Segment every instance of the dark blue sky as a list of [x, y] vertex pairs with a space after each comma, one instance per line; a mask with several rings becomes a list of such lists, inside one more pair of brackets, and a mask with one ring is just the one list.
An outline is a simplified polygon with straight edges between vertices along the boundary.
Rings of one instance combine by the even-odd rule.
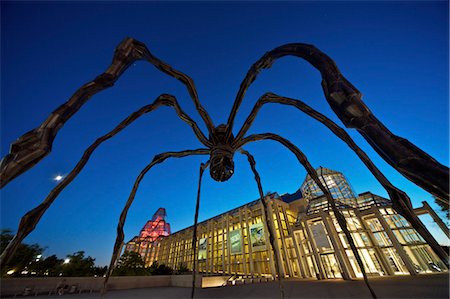
[[[5, 155], [11, 142], [27, 131], [38, 126], [55, 108], [67, 100], [75, 90], [102, 72], [110, 62], [115, 46], [128, 35], [145, 43], [154, 54], [194, 79], [202, 102], [216, 125], [226, 121], [240, 83], [251, 64], [267, 51], [284, 43], [303, 42], [315, 45], [334, 59], [342, 72], [364, 95], [365, 103], [384, 124], [395, 133], [410, 140], [445, 165], [449, 165], [448, 2], [253, 2], [242, 3], [180, 2], [91, 3], [85, 2], [34, 3], [1, 1], [1, 153]], [[109, 261], [114, 241], [117, 220], [137, 174], [157, 153], [202, 147], [190, 129], [170, 108], [162, 108], [141, 119], [97, 150], [84, 170], [70, 186], [65, 189], [26, 241], [48, 246], [46, 253], [62, 256], [83, 249], [102, 265]], [[51, 179], [56, 174], [68, 173], [81, 156], [85, 148], [132, 112], [151, 102], [161, 93], [170, 93], [176, 96], [185, 111], [205, 129], [183, 85], [144, 62], [139, 62], [125, 73], [114, 87], [95, 96], [59, 131], [52, 153], [38, 165], [1, 190], [1, 227], [15, 230], [22, 215], [42, 201], [55, 184]], [[356, 192], [371, 191], [386, 197], [385, 192], [352, 152], [320, 124], [289, 107], [271, 105], [262, 109], [249, 133], [273, 132], [288, 138], [305, 152], [315, 167], [322, 166], [341, 171], [346, 175]], [[136, 235], [158, 207], [166, 207], [173, 232], [192, 224], [199, 164], [208, 157], [189, 157], [178, 160], [170, 160], [152, 170], [143, 182], [130, 211], [125, 230], [127, 240]], [[268, 91], [303, 100], [341, 124], [324, 99], [320, 83], [320, 74], [305, 62], [294, 58], [284, 58], [259, 76], [248, 92], [236, 120], [235, 134], [259, 96]], [[201, 221], [257, 198], [257, 188], [246, 160], [237, 154], [235, 172], [230, 182], [218, 183], [205, 175], [200, 214]], [[265, 191], [296, 192], [306, 174], [290, 152], [274, 142], [266, 141], [246, 146], [255, 156]], [[406, 180], [376, 155], [356, 131], [349, 132], [392, 182], [408, 193], [417, 207], [425, 199], [435, 208], [430, 195]], [[426, 222], [434, 232], [436, 224]]]

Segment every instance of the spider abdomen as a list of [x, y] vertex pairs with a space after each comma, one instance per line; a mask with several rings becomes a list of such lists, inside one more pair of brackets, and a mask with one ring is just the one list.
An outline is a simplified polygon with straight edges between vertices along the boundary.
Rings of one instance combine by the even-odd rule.
[[211, 148], [210, 161], [210, 174], [213, 179], [220, 182], [226, 181], [233, 175], [234, 171], [234, 163], [233, 159], [234, 151], [231, 145], [234, 141], [234, 137], [231, 133], [231, 136], [227, 138], [226, 133], [226, 128], [227, 128], [225, 124], [222, 124], [213, 129], [213, 133], [210, 137], [210, 141], [215, 145]]
[[234, 171], [233, 151], [223, 148], [215, 148], [211, 150], [210, 163], [210, 174], [213, 179], [220, 182], [226, 181], [233, 175]]

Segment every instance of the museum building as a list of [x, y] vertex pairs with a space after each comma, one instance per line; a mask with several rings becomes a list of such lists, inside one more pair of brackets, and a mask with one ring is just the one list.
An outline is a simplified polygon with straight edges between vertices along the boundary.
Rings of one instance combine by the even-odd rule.
[[[197, 262], [197, 272], [207, 275], [234, 275], [248, 277], [275, 277], [275, 258], [280, 266], [280, 276], [285, 277], [314, 278], [323, 279], [341, 278], [346, 279], [362, 277], [362, 273], [323, 193], [308, 175], [297, 193], [280, 195], [273, 193], [267, 196], [269, 219], [265, 219], [261, 201], [258, 199], [199, 223], [197, 230], [198, 244], [196, 257], [193, 256], [192, 245], [193, 225], [170, 235], [170, 230], [160, 230], [150, 238], [142, 235], [135, 237], [126, 244], [125, 250], [140, 252], [147, 267], [156, 261], [176, 269], [182, 266], [192, 269], [193, 262]], [[316, 170], [321, 181], [327, 186], [347, 221], [347, 225], [352, 235], [368, 275], [377, 276], [427, 273], [449, 271], [425, 241], [407, 221], [393, 210], [390, 200], [368, 192], [356, 196], [343, 174], [326, 168], [321, 167]], [[423, 206], [414, 210], [418, 215], [428, 213], [444, 232], [449, 237], [449, 230], [427, 203], [423, 201]], [[276, 233], [275, 251], [270, 250], [267, 225], [272, 225]], [[165, 227], [165, 209], [163, 214], [156, 212], [152, 223], [156, 227]]]

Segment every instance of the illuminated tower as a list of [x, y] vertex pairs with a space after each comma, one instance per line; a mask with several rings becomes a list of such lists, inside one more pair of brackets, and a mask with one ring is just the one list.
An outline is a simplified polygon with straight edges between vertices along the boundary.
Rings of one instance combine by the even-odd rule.
[[165, 208], [159, 208], [153, 216], [151, 220], [147, 221], [147, 222], [142, 229], [139, 235], [139, 238], [144, 239], [144, 238], [152, 242], [156, 240], [160, 236], [166, 236], [170, 235], [170, 224], [166, 222], [165, 217], [166, 219], [166, 212]]
[[134, 237], [130, 241], [126, 243], [125, 251], [133, 251], [137, 252], [141, 255], [146, 267], [150, 266], [156, 258], [158, 251], [159, 246], [154, 246], [158, 243], [158, 239], [163, 236], [169, 236], [171, 233], [170, 228], [170, 224], [166, 222], [166, 212], [165, 208], [159, 208], [153, 215], [151, 220], [147, 221], [143, 228], [141, 230], [139, 235]]

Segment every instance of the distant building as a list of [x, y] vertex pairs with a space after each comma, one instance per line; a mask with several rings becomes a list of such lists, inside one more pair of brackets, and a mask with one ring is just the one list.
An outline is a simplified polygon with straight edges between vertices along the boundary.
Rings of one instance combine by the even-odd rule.
[[160, 237], [165, 236], [169, 236], [171, 232], [170, 229], [170, 224], [166, 222], [166, 212], [165, 208], [159, 208], [155, 213], [152, 218], [152, 219], [148, 221], [141, 230], [140, 234], [131, 239], [125, 246], [125, 251], [134, 251], [140, 253], [144, 261], [146, 266], [150, 265], [155, 260], [157, 252], [156, 253], [157, 246], [154, 246], [154, 242]]
[[[275, 258], [280, 266], [280, 276], [285, 277], [316, 278], [322, 279], [333, 278], [353, 278], [362, 277], [362, 273], [334, 216], [325, 197], [316, 184], [307, 176], [299, 190], [293, 194], [280, 195], [273, 193], [267, 197], [269, 219], [265, 219], [260, 200], [253, 201], [204, 221], [198, 224], [197, 256], [193, 257], [192, 244], [193, 227], [189, 227], [172, 234], [161, 235], [152, 241], [139, 246], [136, 237], [126, 245], [128, 249], [138, 251], [144, 255], [147, 267], [155, 260], [176, 269], [182, 264], [191, 269], [195, 261], [199, 273], [236, 275], [250, 277], [275, 277]], [[320, 179], [328, 188], [346, 219], [368, 275], [378, 276], [440, 272], [448, 270], [423, 239], [404, 218], [393, 210], [390, 200], [368, 192], [356, 196], [350, 185], [342, 173], [321, 167], [316, 170]], [[448, 235], [448, 230], [433, 210], [424, 201], [424, 206], [416, 209], [417, 214], [429, 213]], [[272, 226], [276, 232], [275, 253], [269, 249], [267, 224]]]

